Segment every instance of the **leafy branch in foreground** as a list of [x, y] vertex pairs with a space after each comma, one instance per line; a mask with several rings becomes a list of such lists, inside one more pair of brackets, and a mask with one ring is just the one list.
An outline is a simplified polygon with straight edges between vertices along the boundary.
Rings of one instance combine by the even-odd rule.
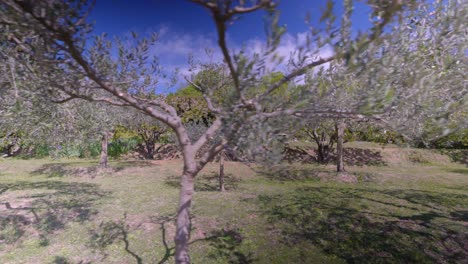
[[[131, 37], [111, 40], [106, 36], [91, 36], [92, 28], [86, 20], [94, 2], [82, 1], [37, 0], [33, 1], [5, 0], [0, 3], [0, 25], [3, 33], [0, 41], [28, 53], [33, 61], [25, 61], [18, 57], [13, 58], [27, 66], [24, 72], [33, 78], [48, 96], [53, 96], [58, 103], [81, 99], [119, 106], [128, 106], [164, 124], [175, 132], [181, 150], [184, 162], [177, 219], [175, 259], [177, 263], [189, 263], [190, 214], [195, 178], [199, 171], [221, 151], [226, 148], [247, 150], [253, 155], [274, 151], [281, 142], [277, 135], [286, 128], [291, 128], [294, 118], [314, 117], [325, 118], [347, 118], [370, 117], [386, 122], [382, 115], [404, 107], [395, 113], [407, 118], [415, 109], [408, 107], [410, 98], [428, 99], [426, 85], [434, 89], [449, 79], [431, 78], [432, 83], [423, 80], [421, 86], [413, 82], [425, 79], [415, 70], [411, 73], [399, 71], [403, 64], [418, 61], [424, 64], [441, 46], [454, 47], [460, 42], [449, 36], [458, 34], [461, 13], [466, 14], [466, 8], [458, 9], [441, 2], [436, 7], [434, 30], [429, 35], [437, 40], [428, 45], [428, 54], [412, 53], [418, 47], [404, 43], [414, 32], [405, 35], [407, 24], [392, 20], [397, 14], [406, 19], [415, 16], [408, 6], [424, 11], [430, 5], [399, 1], [368, 1], [372, 9], [373, 27], [366, 33], [353, 38], [351, 32], [352, 0], [344, 0], [344, 12], [340, 23], [335, 22], [333, 5], [329, 5], [321, 19], [328, 26], [323, 30], [312, 28], [308, 34], [306, 44], [297, 47], [287, 62], [287, 69], [282, 78], [269, 83], [262, 92], [256, 91], [275, 68], [284, 66], [285, 59], [277, 55], [277, 48], [285, 29], [278, 25], [278, 14], [275, 10], [276, 2], [271, 0], [249, 1], [191, 1], [209, 10], [215, 23], [219, 47], [223, 56], [223, 64], [199, 64], [200, 69], [212, 73], [203, 78], [189, 80], [201, 93], [214, 118], [209, 127], [199, 136], [191, 137], [187, 127], [175, 107], [159, 96], [156, 90], [163, 76], [158, 60], [151, 56], [150, 49], [157, 48], [157, 34], [142, 39], [135, 34]], [[260, 52], [252, 55], [243, 50], [233, 53], [226, 42], [227, 27], [236, 17], [265, 9], [268, 13], [268, 32], [266, 44]], [[320, 78], [328, 78], [328, 73], [339, 74], [358, 81], [355, 92], [358, 102], [345, 108], [333, 103], [333, 99], [317, 100], [317, 92], [320, 87]], [[283, 100], [274, 93], [286, 84], [293, 95], [289, 100]], [[333, 98], [336, 93], [343, 89], [343, 85], [336, 85], [321, 94], [321, 98]], [[399, 45], [411, 57], [393, 56], [390, 51], [397, 54]], [[221, 91], [228, 91], [229, 98], [220, 101], [215, 95]], [[297, 90], [295, 84], [301, 78], [307, 84], [305, 89]], [[450, 60], [442, 62], [441, 70], [447, 70], [454, 64]], [[438, 18], [447, 19], [451, 32], [444, 29], [444, 23], [438, 23]], [[438, 114], [444, 111], [457, 111], [455, 105], [440, 108]], [[333, 48], [333, 54], [328, 56], [320, 55], [324, 48]], [[455, 51], [446, 51], [441, 58], [460, 55]], [[401, 91], [406, 87], [414, 87], [406, 92], [391, 92], [394, 85]], [[325, 72], [331, 62], [340, 70]], [[399, 38], [397, 46], [393, 41], [401, 35], [406, 37]], [[200, 158], [196, 159], [196, 154], [203, 149]], [[448, 100], [455, 95], [445, 95]], [[383, 29], [392, 24], [387, 32]], [[432, 67], [424, 67], [424, 72]], [[415, 74], [421, 78], [411, 78]], [[461, 71], [458, 66], [454, 72]]]

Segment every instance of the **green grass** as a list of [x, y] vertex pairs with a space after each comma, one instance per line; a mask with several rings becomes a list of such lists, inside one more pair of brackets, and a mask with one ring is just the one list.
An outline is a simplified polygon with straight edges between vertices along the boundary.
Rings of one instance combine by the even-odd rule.
[[[226, 162], [226, 193], [217, 192], [216, 164], [210, 164], [197, 179], [192, 215], [191, 257], [195, 263], [460, 263], [468, 258], [466, 229], [468, 225], [468, 181], [466, 167], [452, 163], [439, 164], [407, 162], [402, 165], [352, 166], [347, 168], [349, 173], [357, 176], [358, 183], [343, 183], [334, 181], [333, 166], [292, 164], [268, 169]], [[178, 161], [143, 162], [139, 161], [113, 161], [109, 169], [102, 171], [95, 169], [95, 160], [8, 160], [0, 160], [0, 263], [173, 263], [174, 216], [178, 195], [178, 177], [182, 164]]]

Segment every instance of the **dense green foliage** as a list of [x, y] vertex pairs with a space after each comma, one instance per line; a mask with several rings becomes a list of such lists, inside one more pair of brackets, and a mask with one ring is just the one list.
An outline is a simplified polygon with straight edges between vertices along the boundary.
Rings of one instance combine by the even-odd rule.
[[468, 129], [465, 129], [451, 134], [447, 136], [441, 138], [434, 141], [430, 144], [431, 147], [440, 149], [444, 148], [451, 149], [468, 149]]
[[181, 89], [180, 89], [174, 93], [169, 94], [166, 99], [167, 102], [175, 108], [177, 112], [181, 117], [183, 122], [187, 123], [191, 123], [191, 122], [204, 124], [206, 126], [210, 125], [214, 119], [214, 115], [210, 112], [203, 97], [201, 92], [197, 90], [193, 85], [189, 85]]

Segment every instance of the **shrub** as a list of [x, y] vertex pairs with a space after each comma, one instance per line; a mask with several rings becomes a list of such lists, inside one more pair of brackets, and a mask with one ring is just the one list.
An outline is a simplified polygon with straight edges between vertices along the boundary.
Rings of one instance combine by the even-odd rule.
[[128, 153], [129, 152], [135, 150], [140, 142], [140, 139], [137, 137], [134, 137], [130, 138], [121, 138], [114, 140], [109, 144], [108, 149], [108, 155], [111, 157], [116, 158]]
[[468, 129], [464, 129], [456, 133], [451, 134], [434, 141], [429, 145], [434, 148], [455, 149], [468, 149]]
[[43, 158], [48, 157], [51, 150], [51, 148], [48, 144], [42, 143], [37, 145], [36, 145], [33, 147], [34, 151], [34, 157], [39, 158]]

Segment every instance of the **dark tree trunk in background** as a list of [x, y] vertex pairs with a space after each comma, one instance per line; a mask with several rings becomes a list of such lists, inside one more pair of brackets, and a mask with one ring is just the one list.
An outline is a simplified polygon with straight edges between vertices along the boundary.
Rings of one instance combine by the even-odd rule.
[[157, 142], [159, 142], [162, 135], [167, 131], [167, 127], [147, 126], [143, 126], [137, 129], [139, 135], [143, 141], [143, 143], [141, 146], [141, 150], [145, 153], [143, 153], [146, 159], [154, 159], [154, 157], [157, 152], [155, 148]]
[[317, 161], [320, 163], [327, 163], [330, 159], [330, 154], [332, 153], [334, 144], [336, 139], [336, 134], [331, 135], [327, 135], [327, 133], [323, 131], [319, 134], [315, 128], [312, 133], [308, 132], [307, 132], [310, 138], [311, 138], [316, 142], [317, 146]]
[[330, 158], [330, 154], [332, 150], [332, 146], [329, 145], [329, 142], [325, 141], [320, 141], [317, 143], [318, 147], [318, 153], [317, 157], [319, 162], [322, 163], [327, 163]]
[[148, 159], [154, 159], [155, 149], [155, 141], [151, 140], [145, 142], [146, 150], [145, 152], [146, 156], [145, 158]]
[[220, 154], [219, 167], [219, 189], [222, 193], [223, 192], [225, 191], [224, 178], [224, 152], [223, 150]]
[[336, 157], [337, 172], [343, 172], [345, 171], [344, 167], [343, 158], [343, 152], [344, 136], [344, 132], [346, 128], [346, 124], [344, 121], [340, 120], [335, 125], [337, 137], [337, 159]]
[[109, 133], [106, 131], [105, 130], [102, 134], [101, 145], [101, 152], [99, 166], [102, 168], [106, 168], [108, 165], [108, 143]]

